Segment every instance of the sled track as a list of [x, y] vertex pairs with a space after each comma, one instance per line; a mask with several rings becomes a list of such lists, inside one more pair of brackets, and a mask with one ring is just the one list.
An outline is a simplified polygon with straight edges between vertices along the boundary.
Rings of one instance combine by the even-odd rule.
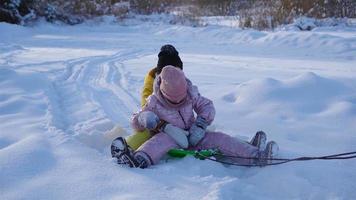
[[50, 127], [54, 127], [61, 130], [68, 135], [74, 135], [79, 136], [83, 134], [89, 134], [94, 131], [98, 131], [102, 133], [112, 128], [115, 124], [119, 124], [124, 127], [128, 127], [128, 120], [133, 111], [137, 110], [139, 104], [138, 95], [134, 95], [129, 91], [134, 91], [132, 87], [132, 83], [141, 81], [131, 77], [129, 72], [127, 72], [123, 61], [136, 58], [136, 57], [143, 56], [143, 52], [133, 50], [126, 52], [120, 52], [116, 54], [108, 56], [100, 56], [81, 58], [63, 62], [66, 66], [65, 70], [57, 71], [52, 71], [54, 79], [52, 83], [52, 87], [48, 93], [49, 105], [47, 113], [51, 116]]

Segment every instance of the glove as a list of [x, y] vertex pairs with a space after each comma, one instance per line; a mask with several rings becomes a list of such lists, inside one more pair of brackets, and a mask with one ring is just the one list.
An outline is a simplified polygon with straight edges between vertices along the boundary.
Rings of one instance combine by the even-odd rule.
[[156, 114], [154, 112], [150, 111], [144, 111], [140, 113], [137, 120], [138, 120], [138, 122], [141, 126], [150, 130], [154, 130], [157, 126], [160, 120]]
[[195, 146], [203, 139], [205, 135], [206, 129], [208, 125], [207, 121], [203, 118], [199, 116], [198, 116], [196, 120], [189, 130], [189, 144], [194, 147]]
[[189, 132], [182, 129], [171, 124], [168, 124], [163, 127], [163, 132], [164, 132], [173, 138], [179, 146], [183, 148], [183, 149], [188, 148], [188, 144], [189, 145], [187, 136], [189, 133]]

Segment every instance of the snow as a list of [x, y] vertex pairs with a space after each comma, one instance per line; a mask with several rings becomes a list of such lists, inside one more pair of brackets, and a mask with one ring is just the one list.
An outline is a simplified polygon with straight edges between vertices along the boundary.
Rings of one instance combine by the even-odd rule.
[[261, 168], [227, 167], [218, 163], [197, 160], [189, 157], [178, 160], [163, 160], [160, 164], [144, 170], [120, 167], [111, 159], [109, 147], [112, 140], [119, 135], [129, 135], [132, 131], [129, 122], [130, 115], [139, 109], [140, 93], [144, 75], [157, 63], [157, 54], [161, 45], [170, 43], [176, 46], [184, 63], [184, 72], [199, 88], [201, 93], [213, 100], [217, 111], [216, 119], [210, 128], [247, 140], [258, 130], [264, 130], [270, 139], [279, 142], [281, 157], [316, 156], [352, 151], [356, 151], [356, 27], [315, 28], [311, 31], [278, 30], [273, 32], [246, 30], [218, 25], [209, 25], [205, 27], [191, 27], [166, 23], [136, 22], [117, 24], [104, 22], [72, 26], [41, 24], [31, 27], [25, 27], [0, 23], [0, 199], [318, 199], [356, 199], [356, 160], [344, 160], [297, 162], [277, 166]]

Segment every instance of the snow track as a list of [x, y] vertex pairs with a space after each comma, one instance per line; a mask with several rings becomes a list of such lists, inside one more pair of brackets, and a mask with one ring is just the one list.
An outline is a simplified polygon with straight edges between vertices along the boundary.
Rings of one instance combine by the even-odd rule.
[[52, 117], [52, 126], [53, 126], [69, 134], [73, 134], [85, 143], [92, 145], [102, 150], [108, 146], [98, 146], [94, 144], [98, 138], [94, 138], [90, 139], [91, 136], [98, 137], [105, 132], [111, 129], [116, 124], [123, 124], [123, 128], [127, 128], [129, 116], [131, 116], [133, 111], [138, 109], [139, 101], [138, 96], [134, 96], [130, 93], [132, 82], [141, 82], [141, 80], [137, 80], [130, 78], [130, 73], [125, 70], [125, 66], [122, 62], [126, 59], [134, 59], [135, 57], [142, 56], [140, 52], [134, 51], [125, 53], [119, 53], [107, 56], [98, 56], [79, 59], [63, 63], [66, 66], [64, 71], [57, 71], [53, 73], [52, 90], [49, 91], [50, 101], [49, 113]]

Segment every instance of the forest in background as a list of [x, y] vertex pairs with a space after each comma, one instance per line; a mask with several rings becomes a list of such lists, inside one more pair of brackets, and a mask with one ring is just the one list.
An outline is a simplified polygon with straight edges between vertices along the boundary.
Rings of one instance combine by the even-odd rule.
[[[173, 14], [183, 20], [196, 20], [200, 17], [205, 16], [235, 16], [239, 22], [239, 26], [243, 28], [272, 29], [283, 24], [289, 24], [295, 19], [304, 16], [318, 19], [329, 18], [356, 18], [356, 0], [255, 0], [151, 0], [73, 0], [69, 1], [65, 0], [1, 0], [0, 7], [0, 21], [5, 22], [24, 25], [28, 24], [42, 18], [49, 22], [60, 22], [73, 25], [80, 23], [86, 20], [106, 15], [112, 15], [120, 19], [124, 19], [137, 14], [147, 15], [161, 13]], [[171, 23], [179, 23], [178, 19]]]

